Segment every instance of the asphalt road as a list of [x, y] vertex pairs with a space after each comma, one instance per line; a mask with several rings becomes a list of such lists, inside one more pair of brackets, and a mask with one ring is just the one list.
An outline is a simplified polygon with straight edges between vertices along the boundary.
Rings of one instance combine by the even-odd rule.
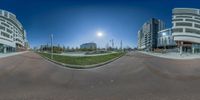
[[36, 54], [31, 52], [30, 52], [19, 55], [0, 59], [0, 100], [200, 100], [200, 59], [196, 60], [172, 60], [154, 57], [135, 52], [128, 53], [128, 54], [113, 62], [103, 66], [96, 68], [91, 69], [77, 70], [68, 68], [64, 68], [60, 66], [47, 61]]

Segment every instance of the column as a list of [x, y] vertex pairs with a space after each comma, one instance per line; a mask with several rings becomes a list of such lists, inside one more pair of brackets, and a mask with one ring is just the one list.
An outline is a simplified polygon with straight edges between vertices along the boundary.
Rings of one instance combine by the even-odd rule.
[[192, 48], [192, 54], [194, 54], [194, 52], [195, 48], [193, 46]]
[[180, 55], [182, 55], [183, 49], [183, 42], [181, 42], [180, 47]]
[[4, 53], [7, 53], [7, 49], [8, 48], [4, 47]]
[[180, 55], [182, 55], [182, 49], [183, 49], [181, 44], [180, 49]]

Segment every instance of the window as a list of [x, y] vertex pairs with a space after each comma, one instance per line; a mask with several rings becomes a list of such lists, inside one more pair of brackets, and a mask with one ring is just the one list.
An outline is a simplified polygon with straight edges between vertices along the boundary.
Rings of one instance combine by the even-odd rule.
[[185, 8], [187, 9], [177, 9], [173, 10], [173, 13], [183, 13], [192, 14], [196, 14], [197, 12], [198, 11], [193, 9], [189, 9]]
[[196, 14], [188, 13], [175, 13], [172, 15], [183, 16], [193, 16], [200, 17], [200, 15]]
[[173, 31], [171, 32], [183, 32], [183, 28], [175, 28], [171, 30]]
[[5, 23], [0, 23], [3, 25], [7, 27], [9, 27], [9, 25]]
[[8, 17], [8, 12], [5, 11], [4, 14], [5, 17]]
[[0, 29], [5, 31], [5, 27], [4, 27], [0, 25]]
[[14, 15], [10, 13], [9, 15], [9, 19], [10, 18], [15, 20], [15, 16]]
[[10, 35], [4, 32], [1, 32], [1, 35], [7, 38], [10, 38]]
[[200, 20], [200, 18], [199, 17], [195, 17], [195, 19]]
[[199, 24], [195, 24], [195, 28], [200, 28], [200, 25]]
[[15, 40], [19, 42], [22, 43], [22, 41], [18, 39]]
[[7, 28], [7, 32], [11, 34], [12, 34], [12, 30], [8, 29]]
[[194, 22], [199, 23], [200, 23], [200, 21], [192, 19], [186, 19], [186, 21]]
[[9, 22], [6, 23], [9, 24], [11, 26], [13, 25]]
[[4, 19], [0, 19], [0, 21], [5, 22], [5, 20]]
[[173, 21], [183, 21], [183, 19], [173, 19]]
[[193, 29], [187, 28], [186, 28], [185, 32], [192, 33], [200, 34], [200, 30]]
[[192, 27], [192, 23], [180, 22], [179, 22], [175, 24], [177, 25], [175, 26], [188, 26]]
[[192, 18], [192, 16], [176, 16], [176, 18]]

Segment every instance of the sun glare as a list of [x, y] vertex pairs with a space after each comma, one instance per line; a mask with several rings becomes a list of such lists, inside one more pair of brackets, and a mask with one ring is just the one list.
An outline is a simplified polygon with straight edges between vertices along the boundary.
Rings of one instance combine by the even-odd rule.
[[97, 32], [97, 36], [100, 37], [104, 36], [103, 35], [103, 33], [101, 32]]

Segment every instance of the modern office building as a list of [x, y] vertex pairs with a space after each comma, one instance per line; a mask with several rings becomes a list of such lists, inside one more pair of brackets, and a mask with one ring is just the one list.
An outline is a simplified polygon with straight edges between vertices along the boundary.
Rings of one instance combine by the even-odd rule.
[[196, 52], [200, 52], [200, 11], [199, 9], [185, 8], [174, 8], [172, 14], [173, 12], [173, 17], [172, 21], [173, 25], [172, 30], [172, 34], [174, 38], [174, 39], [178, 45], [180, 53], [181, 55], [184, 52], [194, 53]]
[[17, 20], [16, 16], [12, 13], [4, 10], [0, 10], [0, 53], [4, 53], [18, 51], [25, 50], [25, 45], [27, 42], [26, 36], [26, 32], [23, 27], [21, 23]]
[[80, 49], [96, 49], [97, 47], [96, 43], [94, 43], [90, 42], [92, 43], [87, 43], [80, 45]]
[[145, 23], [144, 23], [142, 27], [138, 32], [138, 49], [140, 50], [153, 51], [156, 47], [157, 49], [157, 39], [158, 31], [160, 31], [164, 29], [165, 29], [165, 25], [164, 22], [158, 19], [153, 18], [151, 19]]
[[163, 48], [166, 49], [171, 49], [176, 47], [177, 46], [175, 41], [174, 40], [173, 36], [172, 35], [172, 30], [170, 27], [169, 29], [165, 29], [158, 32], [158, 34], [157, 47], [163, 49]]
[[143, 31], [141, 28], [138, 32], [138, 49], [139, 49], [141, 50], [145, 48], [145, 45], [144, 42], [145, 44]]

